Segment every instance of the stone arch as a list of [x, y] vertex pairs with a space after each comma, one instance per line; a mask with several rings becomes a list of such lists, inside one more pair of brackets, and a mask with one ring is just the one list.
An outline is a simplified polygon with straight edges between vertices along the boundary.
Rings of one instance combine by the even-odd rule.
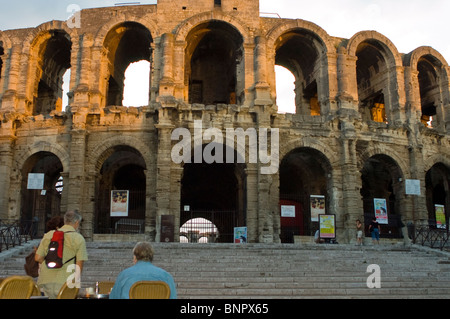
[[404, 115], [401, 109], [405, 101], [404, 84], [404, 79], [397, 69], [402, 66], [402, 59], [395, 46], [386, 36], [374, 31], [363, 31], [354, 35], [349, 41], [347, 45], [348, 54], [352, 57], [357, 57], [356, 68], [356, 77], [355, 81], [358, 91], [359, 109], [364, 121], [372, 121], [382, 123], [390, 123], [404, 120]]
[[[215, 20], [230, 24], [234, 28], [241, 34], [244, 40], [244, 43], [252, 43], [250, 31], [246, 24], [240, 20], [232, 16], [221, 11], [214, 11], [212, 12], [206, 12], [195, 15], [185, 20], [174, 30], [175, 40], [177, 42], [185, 42], [187, 37], [191, 30], [200, 25]], [[184, 44], [187, 45], [188, 43]]]
[[282, 206], [295, 207], [295, 218], [285, 218], [282, 213], [280, 217], [281, 230], [280, 241], [285, 243], [294, 242], [293, 236], [297, 235], [304, 236], [313, 236], [318, 227], [318, 217], [315, 210], [311, 208], [311, 201], [314, 200], [314, 206], [320, 207], [323, 213], [334, 213], [333, 206], [334, 197], [333, 190], [333, 184], [331, 176], [333, 168], [329, 159], [324, 153], [314, 148], [307, 146], [291, 148], [280, 160], [279, 177], [279, 198], [280, 212], [283, 212]]
[[288, 153], [295, 149], [302, 148], [310, 148], [315, 150], [323, 154], [327, 158], [329, 163], [330, 163], [330, 167], [334, 167], [340, 160], [339, 154], [333, 150], [330, 146], [316, 139], [312, 138], [298, 138], [280, 145], [280, 159], [284, 158]]
[[404, 158], [400, 157], [398, 150], [386, 145], [375, 145], [368, 147], [365, 152], [358, 154], [357, 162], [357, 166], [360, 171], [366, 162], [371, 158], [375, 156], [380, 155], [388, 157], [399, 166], [400, 172], [399, 177], [408, 177], [409, 173], [408, 167], [409, 167]]
[[322, 29], [316, 25], [310, 22], [302, 20], [294, 20], [292, 21], [279, 23], [268, 32], [267, 37], [267, 47], [270, 73], [269, 80], [272, 90], [272, 96], [276, 95], [275, 91], [276, 87], [274, 70], [276, 65], [282, 66], [290, 71], [294, 75], [296, 113], [306, 115], [322, 115], [329, 111], [329, 95], [330, 79], [328, 75], [328, 55], [336, 51], [331, 42], [329, 35]]
[[405, 66], [410, 66], [414, 77], [417, 73], [418, 92], [414, 92], [414, 96], [419, 97], [420, 111], [419, 115], [423, 124], [428, 127], [438, 128], [439, 127], [444, 128], [447, 115], [445, 101], [450, 101], [448, 64], [444, 57], [432, 47], [420, 47], [413, 51], [405, 57]]
[[[228, 21], [215, 18], [204, 20], [205, 16], [200, 15], [201, 19], [193, 20], [197, 23], [188, 32], [184, 41], [184, 86], [189, 104], [198, 103], [207, 105], [220, 103], [227, 104], [239, 104], [238, 100], [242, 102], [243, 97], [245, 93], [245, 63], [244, 59], [245, 53], [244, 36], [241, 31]], [[227, 16], [225, 15], [219, 15], [219, 18]]]
[[154, 14], [148, 14], [140, 18], [135, 17], [130, 14], [128, 15], [125, 11], [125, 16], [116, 17], [103, 24], [101, 28], [96, 32], [94, 36], [93, 41], [95, 47], [102, 47], [109, 32], [117, 26], [127, 22], [133, 22], [141, 25], [148, 29], [151, 34], [153, 39], [158, 38], [161, 34], [160, 28], [157, 23], [153, 18]]
[[[52, 217], [61, 215], [61, 205], [63, 189], [62, 178], [64, 170], [63, 164], [60, 158], [53, 151], [57, 149], [48, 147], [45, 142], [43, 143], [36, 143], [35, 148], [30, 150], [27, 155], [29, 156], [23, 158], [17, 171], [17, 185], [16, 189], [20, 195], [20, 218], [25, 225], [30, 225], [34, 236], [41, 236], [47, 231], [46, 226], [47, 221]], [[31, 177], [30, 173], [39, 174], [43, 174], [42, 186], [37, 184], [35, 187], [28, 187]]]
[[26, 83], [26, 93], [28, 109], [25, 111], [34, 115], [45, 114], [49, 114], [53, 111], [62, 111], [62, 91], [63, 75], [71, 66], [72, 48], [74, 44], [73, 39], [77, 39], [77, 31], [68, 27], [66, 23], [62, 21], [51, 21], [40, 25], [31, 32], [24, 43], [24, 52], [29, 54], [28, 67], [26, 72], [22, 72], [23, 83]]
[[267, 39], [267, 44], [268, 48], [276, 48], [276, 43], [280, 36], [292, 30], [304, 30], [314, 34], [316, 38], [320, 41], [322, 45], [316, 48], [320, 54], [332, 53], [336, 52], [336, 51], [329, 35], [326, 31], [317, 25], [311, 22], [304, 20], [296, 19], [298, 20], [287, 21], [289, 22], [284, 21], [279, 23], [270, 30], [266, 35]]
[[[383, 153], [379, 153], [373, 155], [366, 159], [361, 169], [361, 188], [360, 192], [363, 202], [364, 218], [365, 226], [369, 225], [375, 216], [381, 225], [381, 236], [387, 238], [402, 238], [402, 217], [405, 217], [410, 213], [405, 210], [404, 187], [404, 174], [400, 164], [392, 157]], [[366, 226], [366, 236], [370, 235]]]
[[63, 167], [63, 171], [68, 171], [70, 166], [70, 154], [64, 146], [55, 143], [51, 143], [44, 141], [39, 141], [28, 147], [23, 151], [22, 151], [20, 155], [16, 157], [15, 167], [19, 170], [24, 164], [26, 160], [35, 154], [39, 152], [46, 152], [54, 154], [59, 158], [61, 162]]
[[387, 37], [378, 32], [374, 31], [362, 31], [355, 34], [348, 42], [347, 47], [347, 51], [350, 56], [355, 56], [359, 45], [363, 42], [369, 40], [374, 40], [378, 42], [382, 45], [385, 50], [386, 56], [390, 67], [397, 67], [402, 66], [402, 60], [401, 56], [396, 47]]
[[95, 174], [99, 172], [101, 167], [108, 156], [106, 151], [115, 147], [116, 146], [121, 145], [136, 149], [140, 154], [145, 161], [146, 168], [148, 169], [151, 167], [151, 163], [149, 161], [149, 156], [150, 150], [148, 146], [141, 140], [137, 138], [130, 136], [114, 136], [98, 143], [98, 144], [93, 146], [92, 150], [89, 155], [88, 161], [88, 165], [90, 168], [90, 172]]
[[[147, 28], [144, 24], [134, 21], [123, 21], [112, 26], [104, 36], [102, 44], [103, 52], [101, 64], [101, 73], [105, 72], [105, 75], [101, 77], [106, 79], [100, 90], [105, 92], [106, 100], [106, 105], [122, 105], [124, 86], [125, 71], [131, 63], [137, 62], [143, 60], [152, 61], [152, 50], [151, 45], [154, 40], [151, 30]], [[100, 34], [103, 35], [103, 27]], [[97, 36], [96, 42], [100, 36]]]
[[[125, 217], [135, 220], [139, 220], [139, 226], [138, 233], [143, 233], [146, 215], [148, 179], [146, 173], [147, 169], [146, 162], [142, 154], [134, 147], [122, 143], [114, 145], [109, 148], [103, 150], [97, 161], [97, 169], [95, 183], [95, 194], [94, 233], [122, 233], [123, 229], [120, 228], [120, 219]], [[123, 208], [118, 211], [114, 211], [112, 201], [120, 198], [120, 200], [115, 202], [122, 203], [123, 198], [127, 204], [125, 210]]]
[[424, 159], [424, 173], [425, 173], [431, 169], [435, 164], [440, 163], [444, 164], [448, 167], [450, 167], [450, 154], [447, 152], [444, 152], [440, 153], [432, 154]]

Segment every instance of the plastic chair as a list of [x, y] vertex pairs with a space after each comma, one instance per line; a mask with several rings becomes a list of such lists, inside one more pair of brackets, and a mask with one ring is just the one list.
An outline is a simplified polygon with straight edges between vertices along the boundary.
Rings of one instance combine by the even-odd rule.
[[109, 281], [104, 281], [102, 282], [98, 282], [98, 293], [101, 294], [109, 294], [114, 285], [115, 282]]
[[29, 299], [33, 292], [35, 288], [35, 284], [32, 277], [26, 276], [10, 276], [3, 280], [0, 285], [0, 299]]
[[130, 289], [129, 294], [129, 299], [169, 299], [170, 295], [170, 289], [167, 283], [160, 281], [140, 281], [133, 284]]
[[61, 288], [57, 296], [57, 299], [76, 299], [79, 291], [79, 288], [69, 288], [67, 284], [67, 282], [65, 282], [63, 286]]

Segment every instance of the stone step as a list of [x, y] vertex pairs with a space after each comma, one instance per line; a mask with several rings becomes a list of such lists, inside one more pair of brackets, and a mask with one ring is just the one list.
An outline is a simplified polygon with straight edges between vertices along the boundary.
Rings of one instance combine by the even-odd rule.
[[[306, 298], [445, 298], [450, 296], [450, 254], [404, 246], [357, 247], [348, 245], [279, 245], [257, 244], [239, 245], [217, 244], [176, 244], [154, 243], [155, 255], [154, 264], [170, 272], [174, 277], [180, 299], [203, 299]], [[82, 276], [82, 287], [93, 287], [96, 281], [114, 281], [122, 269], [132, 266], [132, 250], [135, 243], [87, 243], [89, 259], [85, 264]], [[24, 273], [23, 267], [24, 257], [29, 253], [24, 250], [8, 258], [7, 262], [1, 262], [0, 277]], [[368, 273], [367, 266], [371, 264], [379, 264], [381, 272], [381, 289], [368, 289], [367, 284]]]

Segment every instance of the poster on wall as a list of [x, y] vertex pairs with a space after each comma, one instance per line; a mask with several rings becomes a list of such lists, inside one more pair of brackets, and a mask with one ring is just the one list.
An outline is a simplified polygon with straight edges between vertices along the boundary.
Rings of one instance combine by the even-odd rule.
[[234, 230], [234, 243], [246, 243], [247, 241], [247, 227], [235, 227]]
[[374, 198], [374, 207], [375, 215], [376, 219], [379, 224], [388, 224], [388, 219], [387, 210], [386, 199], [384, 199]]
[[111, 193], [111, 206], [110, 211], [111, 217], [128, 217], [129, 191], [125, 190], [112, 190]]
[[42, 173], [30, 173], [29, 172], [28, 177], [27, 189], [33, 189], [42, 190], [44, 187], [44, 174]]
[[444, 205], [441, 205], [435, 204], [435, 209], [436, 223], [436, 227], [439, 229], [446, 229], [446, 221], [445, 210]]
[[319, 218], [319, 237], [321, 238], [328, 239], [332, 239], [336, 238], [336, 224], [335, 215], [330, 215], [320, 214], [318, 218]]
[[325, 214], [325, 196], [323, 195], [311, 195], [310, 198], [311, 217], [311, 221], [319, 221], [319, 215], [321, 214]]
[[295, 214], [295, 206], [291, 205], [281, 205], [281, 217], [296, 217]]

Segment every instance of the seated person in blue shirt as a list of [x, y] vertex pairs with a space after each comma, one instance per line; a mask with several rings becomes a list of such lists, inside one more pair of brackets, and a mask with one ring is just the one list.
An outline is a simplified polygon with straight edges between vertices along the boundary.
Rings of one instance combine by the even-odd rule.
[[162, 281], [167, 283], [170, 288], [170, 299], [176, 299], [177, 295], [175, 283], [171, 274], [164, 270], [152, 264], [154, 252], [153, 248], [149, 242], [138, 242], [133, 250], [133, 260], [135, 264], [131, 267], [124, 270], [119, 274], [109, 296], [109, 299], [129, 299], [129, 292], [132, 285], [139, 281]]

